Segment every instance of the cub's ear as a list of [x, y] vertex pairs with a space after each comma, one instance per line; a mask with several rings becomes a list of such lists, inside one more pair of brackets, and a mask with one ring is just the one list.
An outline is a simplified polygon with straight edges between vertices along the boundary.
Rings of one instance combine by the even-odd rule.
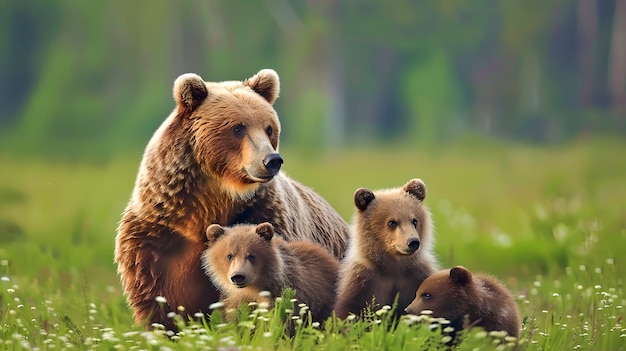
[[375, 196], [373, 192], [369, 189], [365, 188], [360, 188], [355, 191], [354, 200], [356, 206], [360, 211], [364, 211], [375, 198]]
[[225, 234], [225, 229], [221, 226], [218, 224], [211, 224], [206, 230], [206, 235], [209, 243], [213, 243], [220, 237]]
[[274, 233], [274, 229], [271, 223], [267, 222], [265, 222], [258, 225], [257, 225], [256, 229], [256, 233], [263, 239], [269, 242], [273, 237]]
[[403, 188], [404, 190], [415, 197], [420, 201], [424, 200], [426, 196], [426, 188], [424, 182], [420, 179], [411, 179]]
[[258, 73], [244, 81], [244, 85], [248, 85], [251, 89], [268, 101], [270, 104], [274, 104], [279, 95], [280, 87], [279, 76], [274, 70], [270, 69], [261, 69]]
[[450, 269], [450, 280], [456, 285], [461, 286], [465, 286], [469, 284], [472, 280], [472, 276], [471, 272], [462, 266], [457, 266]]
[[193, 73], [188, 73], [181, 75], [175, 80], [173, 88], [173, 95], [179, 110], [186, 112], [190, 112], [200, 105], [208, 95], [208, 91], [205, 83], [201, 77]]

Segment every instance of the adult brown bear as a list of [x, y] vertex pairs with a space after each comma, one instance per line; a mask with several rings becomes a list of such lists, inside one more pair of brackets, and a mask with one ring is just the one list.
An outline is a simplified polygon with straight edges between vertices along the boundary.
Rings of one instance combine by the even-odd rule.
[[[270, 222], [278, 234], [287, 240], [308, 240], [321, 244], [337, 257], [341, 257], [346, 249], [349, 227], [330, 205], [311, 189], [289, 178], [280, 170], [283, 160], [278, 152], [280, 123], [273, 105], [279, 94], [279, 78], [274, 70], [264, 69], [244, 81], [206, 82], [196, 74], [183, 74], [175, 80], [173, 91], [176, 107], [154, 134], [146, 148], [131, 197], [119, 225], [116, 240], [115, 257], [124, 291], [133, 310], [136, 321], [142, 323], [160, 323], [169, 329], [177, 328], [167, 313], [181, 310], [180, 305], [188, 315], [207, 311], [210, 304], [219, 300], [218, 292], [205, 275], [201, 265], [201, 254], [206, 248], [205, 228], [214, 223], [226, 226], [241, 223]], [[165, 298], [165, 303], [155, 301], [158, 296]]]

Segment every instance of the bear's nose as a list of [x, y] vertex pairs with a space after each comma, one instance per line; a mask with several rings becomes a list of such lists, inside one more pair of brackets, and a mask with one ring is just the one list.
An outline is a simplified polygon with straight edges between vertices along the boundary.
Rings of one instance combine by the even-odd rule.
[[268, 155], [264, 158], [263, 163], [265, 167], [272, 175], [273, 176], [277, 174], [280, 169], [282, 164], [283, 164], [283, 160], [280, 154], [278, 153], [274, 153]]
[[413, 252], [417, 251], [418, 250], [420, 246], [420, 242], [418, 238], [409, 238], [407, 241], [407, 245], [410, 251]]
[[246, 278], [245, 275], [241, 274], [235, 274], [230, 277], [231, 281], [236, 285], [242, 285], [245, 281]]

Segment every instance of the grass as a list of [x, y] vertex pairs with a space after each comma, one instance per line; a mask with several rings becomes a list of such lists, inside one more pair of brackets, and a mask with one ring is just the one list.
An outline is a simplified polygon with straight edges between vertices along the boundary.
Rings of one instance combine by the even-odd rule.
[[[415, 177], [424, 179], [428, 190], [426, 201], [433, 213], [436, 229], [436, 250], [443, 266], [463, 265], [472, 270], [495, 274], [516, 294], [524, 323], [519, 343], [477, 330], [463, 333], [456, 349], [581, 350], [617, 350], [626, 348], [624, 276], [626, 271], [622, 252], [626, 246], [626, 164], [621, 152], [626, 146], [623, 140], [582, 140], [565, 146], [537, 147], [499, 143], [466, 143], [431, 151], [401, 147], [348, 149], [307, 158], [285, 152], [285, 172], [321, 193], [347, 221], [352, 216], [354, 190], [359, 187], [384, 188], [400, 186]], [[148, 331], [134, 323], [120, 287], [113, 260], [115, 228], [132, 189], [141, 151], [99, 162], [83, 163], [44, 159], [22, 159], [7, 153], [0, 156], [0, 345], [9, 350], [34, 349], [142, 349], [184, 350], [189, 349], [321, 349], [332, 350], [413, 348], [427, 350], [440, 348], [446, 343], [445, 323], [425, 316], [407, 316], [395, 325], [386, 319], [387, 310], [376, 311], [362, 321], [329, 320], [321, 326], [301, 320], [288, 296], [273, 311], [257, 306], [243, 312], [240, 324], [223, 323], [218, 311], [209, 319], [186, 326], [179, 335], [167, 336], [163, 330]], [[295, 337], [284, 336], [285, 323], [295, 323]]]

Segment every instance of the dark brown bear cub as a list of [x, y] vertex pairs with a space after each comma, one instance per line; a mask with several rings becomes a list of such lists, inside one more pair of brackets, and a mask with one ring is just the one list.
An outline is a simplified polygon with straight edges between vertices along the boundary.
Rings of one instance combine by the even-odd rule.
[[482, 327], [488, 331], [506, 331], [509, 335], [518, 337], [521, 327], [518, 307], [512, 293], [508, 290], [496, 278], [482, 274], [473, 274], [461, 265], [450, 269], [440, 271], [427, 278], [418, 289], [414, 300], [406, 309], [406, 313], [417, 314], [424, 310], [431, 310], [434, 317], [441, 317], [447, 319], [456, 330], [476, 326]]
[[424, 279], [439, 269], [437, 261], [432, 252], [433, 238], [430, 212], [423, 202], [426, 196], [426, 186], [420, 179], [412, 179], [401, 188], [373, 191], [363, 188], [358, 189], [355, 193], [354, 199], [357, 210], [353, 220], [353, 226], [346, 256], [340, 269], [340, 279], [335, 313], [340, 318], [344, 318], [350, 313], [360, 315], [364, 309], [392, 305], [397, 297], [399, 302], [395, 313], [399, 316], [407, 305], [413, 300], [415, 292]]
[[[322, 322], [331, 315], [336, 291], [339, 263], [337, 259], [321, 246], [310, 242], [288, 242], [274, 235], [274, 228], [269, 222], [256, 225], [243, 224], [226, 228], [216, 224], [207, 227], [208, 248], [203, 254], [202, 260], [204, 269], [211, 280], [220, 290], [226, 311], [236, 308], [240, 303], [259, 302], [268, 302], [271, 306], [275, 297], [280, 296], [285, 288], [296, 289], [296, 300], [308, 306], [313, 320]], [[268, 291], [271, 296], [266, 298], [258, 294], [263, 291]]]

